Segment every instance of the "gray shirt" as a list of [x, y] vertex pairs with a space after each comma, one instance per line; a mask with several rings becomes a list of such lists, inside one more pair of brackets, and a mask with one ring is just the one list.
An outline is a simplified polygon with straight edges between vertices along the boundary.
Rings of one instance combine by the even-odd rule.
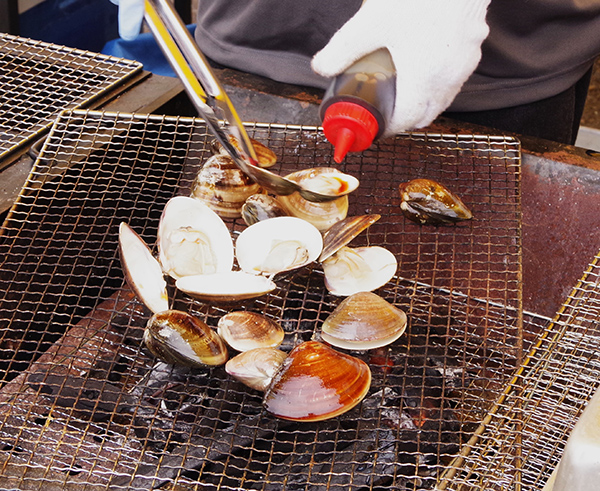
[[[483, 45], [481, 62], [449, 109], [456, 111], [472, 111], [502, 108], [531, 102], [555, 95], [567, 89], [583, 76], [600, 53], [600, 0], [492, 0], [487, 17], [491, 32]], [[329, 81], [314, 73], [310, 66], [311, 57], [326, 44], [330, 38], [360, 7], [361, 0], [305, 0], [293, 2], [278, 0], [199, 0], [199, 6], [195, 36], [201, 51], [211, 59], [230, 67], [268, 77], [281, 82], [325, 88], [329, 85]]]

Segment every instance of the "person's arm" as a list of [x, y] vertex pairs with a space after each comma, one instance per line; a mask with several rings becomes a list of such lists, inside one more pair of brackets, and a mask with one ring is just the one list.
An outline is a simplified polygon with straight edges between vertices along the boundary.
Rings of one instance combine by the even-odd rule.
[[476, 68], [481, 57], [481, 46], [489, 31], [485, 18], [490, 0], [367, 0], [353, 17], [337, 31], [326, 46], [313, 58], [312, 65], [314, 71], [325, 77], [333, 77], [341, 73], [361, 57], [383, 47], [389, 50], [397, 72], [395, 105], [393, 115], [386, 128], [386, 135], [427, 126], [452, 103], [464, 83]]

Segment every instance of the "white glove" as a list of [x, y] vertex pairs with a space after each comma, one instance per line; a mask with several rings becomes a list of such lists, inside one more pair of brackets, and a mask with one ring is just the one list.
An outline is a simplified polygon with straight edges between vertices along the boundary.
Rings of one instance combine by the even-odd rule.
[[315, 72], [326, 77], [333, 77], [343, 72], [358, 59], [382, 47], [388, 48], [397, 71], [395, 106], [392, 117], [385, 130], [386, 136], [428, 125], [451, 104], [464, 83], [476, 68], [481, 57], [481, 45], [489, 31], [485, 18], [490, 0], [367, 0], [353, 17], [337, 31], [329, 42], [312, 60], [312, 67]]
[[126, 41], [130, 41], [134, 39], [139, 35], [144, 15], [144, 0], [109, 0], [114, 4], [119, 6], [118, 17], [119, 36]]

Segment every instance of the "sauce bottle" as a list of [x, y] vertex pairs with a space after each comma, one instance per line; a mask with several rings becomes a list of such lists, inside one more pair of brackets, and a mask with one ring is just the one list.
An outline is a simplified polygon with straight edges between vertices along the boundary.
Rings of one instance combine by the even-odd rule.
[[385, 131], [386, 123], [389, 119], [394, 108], [396, 71], [389, 52], [386, 48], [381, 48], [360, 59], [333, 80], [326, 92], [320, 107], [320, 115], [325, 136], [335, 148], [334, 159], [337, 163], [341, 162], [349, 151], [356, 152], [365, 150]]

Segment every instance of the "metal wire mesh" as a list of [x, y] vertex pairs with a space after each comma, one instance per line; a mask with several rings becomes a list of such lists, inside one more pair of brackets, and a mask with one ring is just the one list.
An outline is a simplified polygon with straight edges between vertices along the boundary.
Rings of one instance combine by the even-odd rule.
[[32, 40], [3, 33], [0, 33], [0, 85], [3, 89], [0, 93], [0, 160], [8, 154], [49, 128], [56, 117], [62, 110], [84, 107], [101, 94], [106, 92], [142, 68], [139, 62], [120, 59], [99, 54]]
[[573, 290], [553, 321], [548, 324], [539, 340], [531, 349], [523, 366], [487, 418], [489, 422], [479, 440], [470, 445], [469, 454], [463, 462], [457, 462], [459, 471], [449, 473], [446, 489], [512, 489], [535, 490], [543, 488], [559, 461], [570, 433], [598, 386], [600, 379], [600, 332], [598, 328], [600, 317], [600, 255], [597, 255]]
[[[389, 347], [357, 354], [370, 364], [374, 381], [362, 404], [340, 417], [317, 423], [293, 423], [274, 418], [263, 410], [260, 394], [229, 378], [222, 368], [182, 369], [155, 362], [140, 340], [149, 313], [124, 286], [117, 251], [118, 224], [126, 220], [150, 245], [155, 242], [159, 216], [170, 196], [189, 193], [192, 179], [209, 155], [210, 136], [201, 120], [79, 111], [62, 113], [53, 127], [28, 182], [5, 223], [0, 250], [0, 368], [5, 376], [0, 396], [0, 486], [24, 489], [253, 489], [326, 490], [430, 489], [477, 429], [521, 361], [523, 342], [520, 278], [520, 147], [515, 139], [489, 136], [413, 134], [383, 141], [362, 154], [349, 156], [340, 169], [358, 177], [362, 184], [350, 199], [350, 215], [377, 213], [383, 217], [351, 244], [378, 244], [391, 250], [398, 258], [398, 274], [377, 293], [407, 312], [409, 323], [405, 335]], [[284, 351], [311, 337], [341, 299], [326, 292], [320, 267], [314, 264], [282, 279], [275, 292], [237, 307], [260, 312], [280, 322], [286, 332]], [[462, 197], [476, 219], [459, 225], [426, 228], [408, 221], [400, 214], [398, 184], [414, 177], [429, 177], [445, 184]], [[271, 147], [278, 156], [277, 172], [331, 164], [331, 148], [318, 128], [257, 124], [249, 126], [250, 135]], [[195, 301], [172, 291], [174, 307], [194, 313], [213, 326], [228, 309]], [[234, 237], [245, 227], [240, 219], [226, 220]]]

